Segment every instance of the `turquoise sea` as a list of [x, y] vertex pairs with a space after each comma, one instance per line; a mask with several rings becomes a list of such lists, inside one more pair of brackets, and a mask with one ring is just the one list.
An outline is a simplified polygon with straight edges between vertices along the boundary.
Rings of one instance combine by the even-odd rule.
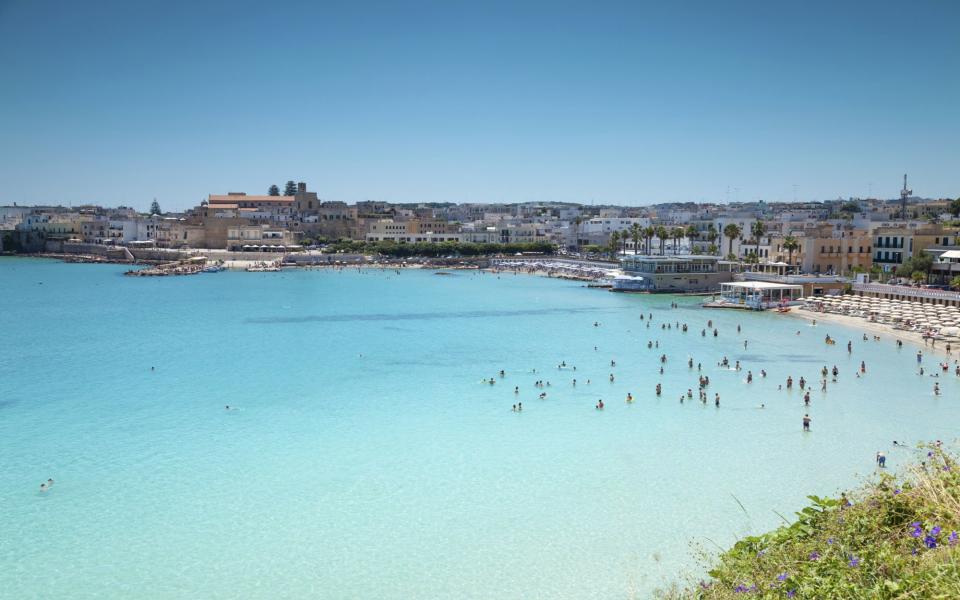
[[[620, 295], [548, 278], [461, 272], [442, 277], [427, 271], [300, 271], [208, 274], [176, 278], [124, 278], [125, 267], [6, 258], [0, 269], [0, 598], [386, 598], [609, 599], [642, 597], [684, 572], [697, 572], [692, 544], [729, 546], [738, 536], [770, 529], [804, 505], [806, 494], [831, 494], [874, 472], [874, 453], [885, 449], [894, 468], [914, 451], [891, 447], [891, 441], [954, 440], [960, 421], [960, 387], [952, 372], [937, 379], [916, 375], [916, 346], [897, 349], [891, 338], [864, 342], [856, 330], [817, 325], [789, 316], [700, 309], [696, 298]], [[802, 392], [776, 390], [788, 375], [817, 382], [822, 365], [840, 367], [839, 382], [812, 394], [812, 433], [801, 432]], [[708, 405], [697, 402], [696, 366], [688, 369], [688, 356], [710, 377]], [[717, 367], [723, 355], [743, 363], [742, 372]], [[665, 322], [690, 324], [690, 332], [660, 329]], [[700, 336], [710, 318], [720, 335]], [[861, 359], [868, 365], [865, 378], [854, 377]], [[38, 491], [47, 477], [56, 480], [50, 492]], [[823, 343], [827, 332], [840, 340], [834, 347]], [[695, 398], [678, 402], [689, 387]]]

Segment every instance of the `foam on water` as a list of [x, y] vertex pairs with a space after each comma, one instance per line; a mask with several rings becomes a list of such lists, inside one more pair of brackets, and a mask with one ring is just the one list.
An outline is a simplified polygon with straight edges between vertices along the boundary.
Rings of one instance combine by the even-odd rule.
[[[953, 439], [960, 414], [957, 382], [951, 373], [936, 379], [916, 375], [915, 347], [896, 348], [891, 340], [861, 342], [859, 332], [822, 324], [812, 330], [791, 316], [702, 310], [695, 299], [611, 294], [569, 282], [509, 275], [305, 271], [255, 274], [228, 272], [178, 278], [123, 278], [124, 267], [7, 259], [0, 260], [0, 533], [0, 597], [278, 598], [283, 597], [431, 598], [617, 598], [641, 595], [693, 565], [689, 541], [728, 545], [740, 535], [769, 529], [802, 505], [807, 494], [829, 494], [873, 471], [873, 453], [884, 448], [893, 467], [912, 452], [890, 446], [891, 440]], [[678, 397], [697, 384], [688, 356], [711, 377], [708, 405]], [[812, 382], [812, 407], [804, 408], [801, 390], [776, 391], [789, 374]], [[840, 381], [819, 392], [820, 367], [838, 365]], [[663, 321], [689, 323], [690, 332], [660, 330]], [[741, 373], [716, 366], [724, 355], [743, 366]], [[700, 337], [707, 319], [713, 319], [721, 335]], [[799, 431], [804, 411], [814, 418], [810, 435]], [[866, 378], [853, 377], [861, 359], [869, 366]], [[37, 487], [50, 476], [57, 484], [43, 495]], [[638, 316], [654, 312], [651, 329]], [[670, 356], [661, 377], [659, 355]], [[840, 343], [824, 345], [827, 332]], [[509, 410], [519, 399], [523, 413]]]

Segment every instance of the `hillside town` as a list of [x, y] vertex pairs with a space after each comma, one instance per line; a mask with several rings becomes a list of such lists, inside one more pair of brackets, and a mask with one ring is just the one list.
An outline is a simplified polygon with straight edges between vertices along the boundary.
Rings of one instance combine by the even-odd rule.
[[322, 199], [304, 183], [287, 182], [284, 194], [274, 185], [265, 196], [245, 192], [211, 193], [199, 205], [180, 213], [163, 212], [156, 201], [146, 215], [129, 207], [75, 206], [0, 206], [0, 250], [9, 253], [100, 255], [135, 261], [131, 250], [221, 251], [276, 258], [302, 253], [349, 252], [360, 254], [395, 254], [394, 249], [409, 249], [405, 254], [424, 254], [423, 248], [437, 248], [433, 255], [500, 254], [519, 248], [583, 259], [611, 261], [640, 256], [708, 256], [737, 265], [730, 270], [761, 272], [781, 277], [804, 275], [848, 278], [863, 272], [875, 280], [899, 279], [901, 283], [947, 287], [960, 285], [960, 199], [926, 199], [913, 196], [905, 183], [899, 199], [843, 199], [821, 202], [668, 203], [637, 207], [557, 203], [479, 204], [394, 204], [369, 200], [352, 204]]

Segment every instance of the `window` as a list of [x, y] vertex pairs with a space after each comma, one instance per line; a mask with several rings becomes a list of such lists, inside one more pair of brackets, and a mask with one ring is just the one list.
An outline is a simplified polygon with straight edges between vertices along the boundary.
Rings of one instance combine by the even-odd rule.
[[852, 253], [852, 246], [848, 246], [848, 254], [851, 253]]

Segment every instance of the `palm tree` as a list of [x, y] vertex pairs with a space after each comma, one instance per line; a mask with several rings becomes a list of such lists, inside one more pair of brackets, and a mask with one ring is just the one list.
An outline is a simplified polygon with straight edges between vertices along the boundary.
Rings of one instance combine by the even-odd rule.
[[696, 226], [689, 224], [686, 229], [686, 237], [690, 240], [691, 244], [690, 243], [691, 249], [691, 253], [693, 253], [693, 239], [698, 238], [700, 233]]
[[652, 239], [656, 234], [656, 229], [651, 225], [644, 228], [643, 232], [646, 240], [645, 249], [646, 254], [651, 254], [650, 247], [652, 243]]
[[638, 255], [639, 246], [639, 242], [642, 235], [642, 231], [640, 225], [637, 223], [633, 223], [630, 229], [630, 236], [634, 245], [634, 255]]
[[741, 235], [741, 231], [740, 227], [732, 223], [725, 226], [723, 230], [723, 233], [725, 237], [729, 238], [728, 254], [732, 254], [732, 247], [733, 241]]
[[611, 256], [611, 258], [615, 258], [619, 247], [619, 243], [620, 235], [618, 231], [613, 231], [610, 235], [609, 241], [608, 245]]
[[685, 229], [682, 227], [676, 227], [671, 230], [671, 236], [673, 240], [674, 255], [678, 254], [678, 248], [679, 240], [683, 238], [685, 234]]
[[798, 240], [793, 236], [785, 236], [782, 246], [788, 253], [788, 265], [792, 265], [792, 256], [794, 252], [800, 248], [800, 244]]
[[[714, 243], [719, 236], [713, 223], [708, 224], [707, 234], [706, 237], [712, 247], [716, 246]], [[719, 252], [719, 249], [714, 251], [711, 253], [715, 253]]]
[[751, 232], [755, 239], [756, 245], [756, 249], [755, 253], [757, 257], [757, 262], [759, 262], [759, 250], [761, 238], [764, 234], [766, 230], [766, 228], [763, 222], [756, 220], [751, 226]]
[[669, 233], [665, 226], [661, 225], [656, 227], [656, 236], [659, 240], [660, 250], [660, 255], [663, 256], [665, 247], [665, 241], [669, 235]]

